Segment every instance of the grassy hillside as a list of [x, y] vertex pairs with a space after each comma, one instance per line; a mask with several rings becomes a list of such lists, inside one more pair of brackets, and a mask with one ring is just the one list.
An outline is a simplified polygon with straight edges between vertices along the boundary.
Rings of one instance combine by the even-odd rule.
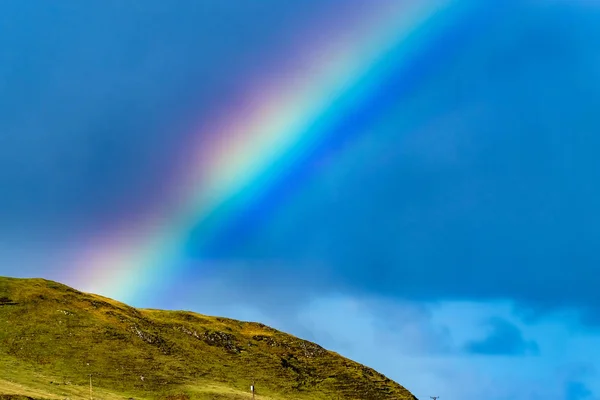
[[257, 400], [312, 399], [416, 399], [406, 389], [376, 372], [311, 343], [260, 324], [206, 316], [188, 312], [137, 309], [101, 296], [83, 293], [58, 283], [40, 279], [0, 278], [0, 399], [90, 398], [89, 380], [91, 375], [94, 399], [163, 398], [173, 400], [196, 399], [250, 400], [249, 386], [255, 379]]

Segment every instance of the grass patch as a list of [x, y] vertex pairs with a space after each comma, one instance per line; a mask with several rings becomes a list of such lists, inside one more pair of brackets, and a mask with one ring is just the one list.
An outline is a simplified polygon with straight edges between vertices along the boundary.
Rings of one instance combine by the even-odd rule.
[[249, 387], [254, 379], [257, 387], [257, 400], [394, 399], [415, 399], [406, 389], [373, 370], [324, 349], [316, 344], [275, 330], [262, 324], [201, 315], [189, 312], [136, 309], [104, 297], [80, 292], [55, 282], [39, 279], [0, 278], [0, 363], [2, 370], [0, 377], [0, 394], [25, 396], [37, 399], [89, 399], [89, 380], [91, 375], [95, 399], [168, 399], [173, 400], [212, 399], [234, 400], [251, 399]]

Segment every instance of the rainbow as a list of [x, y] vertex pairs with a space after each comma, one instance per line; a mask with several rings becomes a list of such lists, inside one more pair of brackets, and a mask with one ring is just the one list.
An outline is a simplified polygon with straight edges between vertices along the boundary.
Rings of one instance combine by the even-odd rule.
[[306, 47], [297, 50], [306, 52], [305, 62], [255, 85], [256, 89], [244, 107], [223, 112], [222, 116], [201, 124], [193, 142], [182, 144], [182, 157], [192, 162], [172, 177], [168, 185], [173, 191], [170, 201], [162, 208], [138, 220], [133, 219], [96, 234], [93, 239], [71, 262], [78, 288], [134, 303], [142, 290], [166, 284], [165, 278], [173, 275], [174, 269], [182, 268], [183, 247], [192, 230], [200, 228], [204, 235], [210, 236], [220, 225], [236, 217], [249, 204], [277, 184], [286, 170], [297, 167], [300, 160], [324, 143], [331, 128], [354, 107], [360, 107], [385, 80], [391, 70], [397, 71], [410, 62], [415, 49], [432, 41], [462, 9], [452, 0], [399, 1], [375, 3], [378, 10], [360, 20], [360, 25], [352, 27], [351, 37], [334, 37], [331, 41], [319, 44], [307, 40]]

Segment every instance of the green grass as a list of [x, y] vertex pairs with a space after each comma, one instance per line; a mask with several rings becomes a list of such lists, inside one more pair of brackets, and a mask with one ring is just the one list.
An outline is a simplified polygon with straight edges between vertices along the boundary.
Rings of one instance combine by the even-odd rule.
[[91, 374], [94, 399], [123, 399], [136, 398], [181, 400], [190, 399], [250, 400], [249, 386], [255, 379], [257, 390], [256, 400], [395, 399], [415, 399], [406, 389], [376, 372], [312, 343], [278, 331], [261, 324], [201, 315], [189, 312], [137, 309], [101, 296], [83, 293], [58, 283], [40, 279], [0, 278], [0, 394], [25, 396], [36, 399], [53, 398], [90, 399], [89, 380]]

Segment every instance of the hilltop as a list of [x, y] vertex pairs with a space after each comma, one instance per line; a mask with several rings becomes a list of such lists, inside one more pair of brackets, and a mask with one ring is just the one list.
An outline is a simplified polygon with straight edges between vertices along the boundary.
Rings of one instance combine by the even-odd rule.
[[250, 399], [249, 385], [256, 380], [256, 400], [395, 399], [417, 399], [408, 390], [379, 373], [310, 342], [276, 330], [262, 324], [202, 315], [190, 312], [137, 309], [102, 296], [84, 293], [59, 283], [41, 279], [21, 279], [0, 277], [0, 399], [65, 399], [90, 398], [89, 380], [91, 375], [94, 399], [208, 399], [237, 400]]

